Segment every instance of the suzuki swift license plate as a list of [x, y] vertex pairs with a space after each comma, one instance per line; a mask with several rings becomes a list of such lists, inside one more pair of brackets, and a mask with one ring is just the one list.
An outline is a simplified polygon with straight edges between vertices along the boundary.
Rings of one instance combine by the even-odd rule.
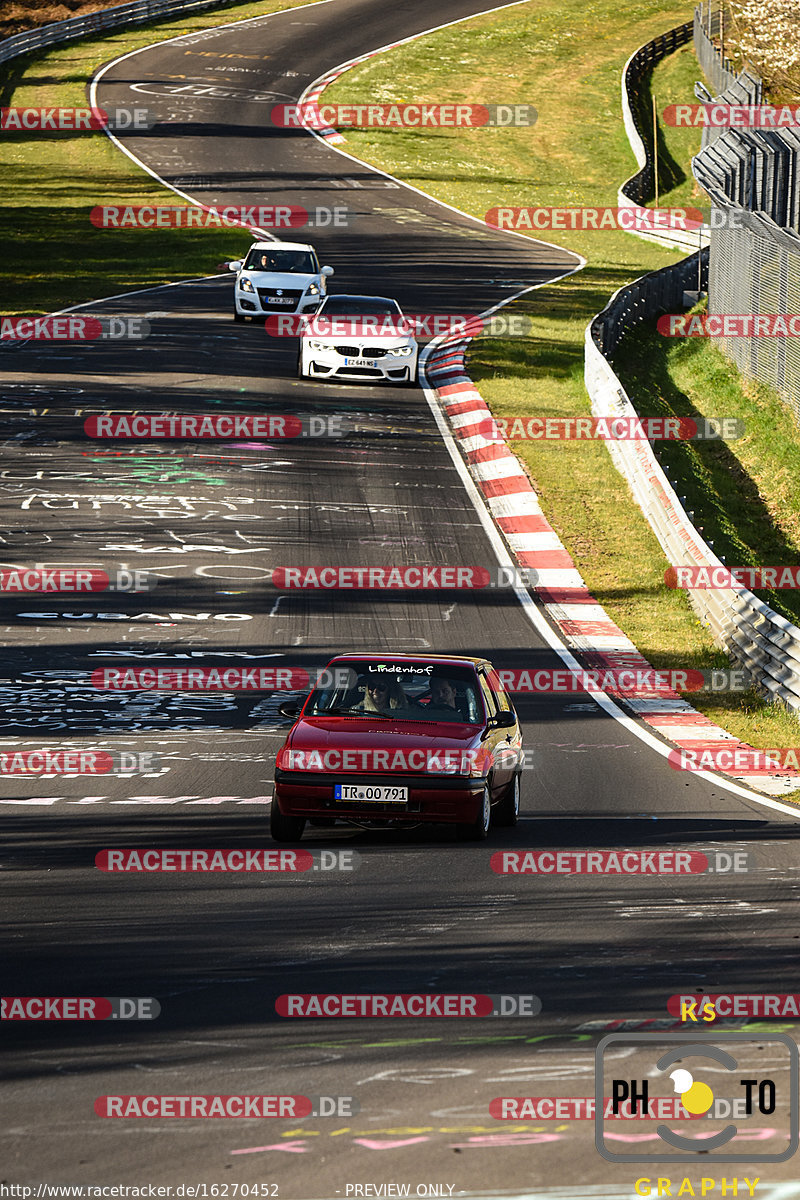
[[337, 801], [348, 802], [355, 801], [389, 803], [408, 803], [408, 788], [397, 786], [382, 786], [343, 784], [334, 785], [334, 797]]

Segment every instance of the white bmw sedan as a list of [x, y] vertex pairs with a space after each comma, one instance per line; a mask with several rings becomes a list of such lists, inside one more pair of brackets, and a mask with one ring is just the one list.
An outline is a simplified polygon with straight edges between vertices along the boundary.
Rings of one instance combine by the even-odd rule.
[[346, 294], [328, 295], [314, 314], [304, 318], [301, 324], [297, 371], [300, 378], [333, 378], [345, 381], [393, 382], [413, 384], [417, 381], [418, 343], [410, 331], [411, 323], [404, 316], [397, 302], [391, 298]]

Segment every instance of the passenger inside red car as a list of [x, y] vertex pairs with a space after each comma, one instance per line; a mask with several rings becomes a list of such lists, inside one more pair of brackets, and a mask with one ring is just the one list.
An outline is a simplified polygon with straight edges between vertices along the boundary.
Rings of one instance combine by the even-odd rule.
[[375, 712], [388, 714], [393, 710], [406, 707], [408, 702], [402, 687], [396, 680], [384, 677], [377, 679], [370, 679], [366, 681], [364, 699], [356, 708], [366, 712]]

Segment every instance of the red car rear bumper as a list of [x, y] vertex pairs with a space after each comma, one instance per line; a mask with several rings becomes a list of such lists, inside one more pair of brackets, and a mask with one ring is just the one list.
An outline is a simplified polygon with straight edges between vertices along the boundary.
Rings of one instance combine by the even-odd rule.
[[[446, 777], [412, 776], [398, 774], [376, 775], [337, 775], [335, 780], [321, 773], [277, 770], [276, 774], [273, 801], [284, 815], [310, 818], [323, 817], [350, 820], [385, 821], [389, 823], [470, 823], [476, 820], [481, 806], [485, 780]], [[407, 803], [390, 803], [339, 801], [334, 798], [335, 783], [352, 784], [406, 786], [409, 790]]]

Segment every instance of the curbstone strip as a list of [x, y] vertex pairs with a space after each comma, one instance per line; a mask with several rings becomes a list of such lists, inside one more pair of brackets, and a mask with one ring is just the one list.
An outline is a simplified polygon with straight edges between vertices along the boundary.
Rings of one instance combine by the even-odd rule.
[[[535, 568], [538, 580], [531, 588], [569, 647], [580, 655], [590, 669], [620, 670], [627, 669], [653, 670], [651, 665], [592, 595], [559, 537], [544, 515], [536, 493], [521, 464], [506, 442], [489, 441], [476, 432], [481, 422], [491, 418], [491, 412], [463, 368], [465, 348], [458, 349], [459, 367], [453, 365], [454, 352], [449, 345], [436, 349], [430, 357], [426, 371], [470, 471], [497, 527], [520, 568]], [[715, 724], [675, 692], [663, 697], [643, 699], [615, 697], [616, 702], [628, 709], [664, 739], [688, 750], [718, 749], [721, 741], [743, 750], [752, 748]], [[757, 791], [772, 796], [785, 795], [800, 788], [800, 779], [784, 774], [760, 775], [719, 772]]]

